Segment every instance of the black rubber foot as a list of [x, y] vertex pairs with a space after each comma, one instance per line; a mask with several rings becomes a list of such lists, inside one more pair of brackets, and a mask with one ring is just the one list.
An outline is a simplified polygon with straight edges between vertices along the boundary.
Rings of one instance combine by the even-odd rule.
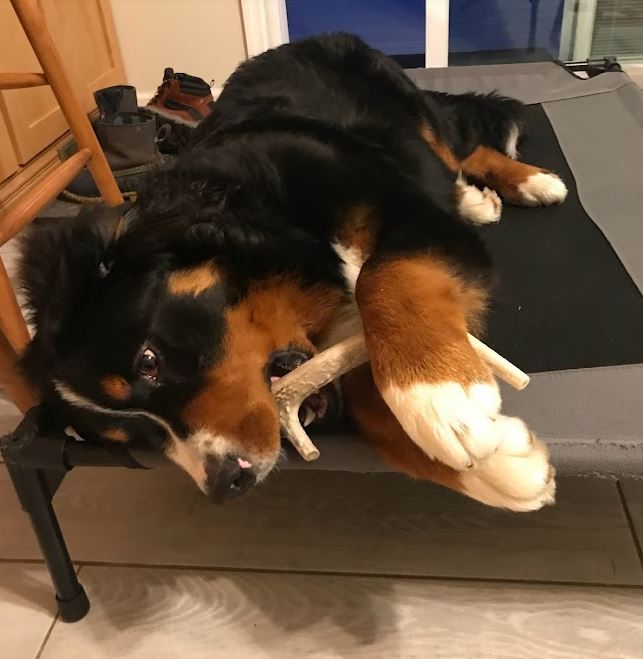
[[56, 597], [60, 619], [65, 622], [75, 622], [81, 620], [88, 612], [91, 605], [84, 589], [81, 584], [79, 593], [72, 598], [67, 600], [62, 600]]

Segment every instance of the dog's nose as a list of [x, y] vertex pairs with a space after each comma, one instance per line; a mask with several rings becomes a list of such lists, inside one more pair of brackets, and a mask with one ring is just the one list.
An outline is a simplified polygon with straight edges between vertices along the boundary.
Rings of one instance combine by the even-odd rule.
[[227, 500], [240, 496], [249, 490], [256, 483], [256, 477], [251, 468], [243, 467], [240, 460], [230, 457], [221, 461], [210, 458], [206, 464], [206, 471], [208, 478], [209, 492], [210, 496], [215, 503], [222, 503]]

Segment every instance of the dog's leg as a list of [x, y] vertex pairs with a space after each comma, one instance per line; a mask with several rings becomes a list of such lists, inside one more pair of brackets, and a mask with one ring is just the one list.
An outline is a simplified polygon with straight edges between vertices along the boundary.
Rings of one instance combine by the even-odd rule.
[[561, 179], [555, 174], [535, 166], [517, 161], [502, 153], [486, 146], [478, 146], [470, 155], [461, 162], [462, 171], [467, 175], [481, 181], [498, 192], [504, 200], [518, 205], [531, 206], [550, 205], [563, 202], [567, 195], [567, 188]]
[[463, 173], [461, 161], [457, 158], [449, 145], [438, 139], [433, 131], [426, 125], [422, 125], [420, 129], [420, 135], [429, 145], [434, 153], [444, 164], [446, 168], [457, 175], [455, 183], [455, 206], [460, 217], [475, 224], [487, 224], [499, 221], [502, 213], [502, 203], [499, 196], [494, 190], [487, 187], [482, 190], [475, 186], [468, 183]]
[[485, 460], [464, 471], [458, 471], [430, 458], [411, 440], [382, 399], [375, 385], [370, 366], [364, 365], [344, 376], [342, 383], [346, 407], [358, 426], [361, 436], [374, 447], [384, 461], [392, 467], [415, 478], [428, 479], [467, 495], [486, 504], [519, 512], [536, 510], [549, 503], [553, 503], [555, 491], [554, 471], [549, 465], [546, 446], [531, 435], [520, 420], [500, 417], [497, 422], [502, 437], [499, 449]]
[[467, 287], [437, 258], [425, 254], [421, 256], [402, 256], [364, 265], [357, 282], [356, 295], [376, 384], [384, 399], [412, 440], [428, 455], [456, 469], [465, 469], [499, 449], [501, 438], [495, 430], [494, 422], [499, 413], [501, 401], [497, 385], [488, 366], [475, 353], [467, 338], [467, 314], [465, 294], [471, 296], [471, 287]]
[[[489, 368], [474, 351], [467, 337], [467, 330], [473, 329], [485, 306], [485, 292], [460, 279], [447, 264], [429, 253], [416, 256], [404, 255], [366, 262], [357, 281], [356, 297], [363, 325], [375, 383], [382, 397], [410, 439], [428, 456], [458, 471], [477, 469], [496, 452], [508, 450], [525, 451], [530, 435], [521, 421], [510, 422], [500, 415], [501, 400], [497, 385]], [[513, 476], [509, 471], [506, 476], [510, 483]]]

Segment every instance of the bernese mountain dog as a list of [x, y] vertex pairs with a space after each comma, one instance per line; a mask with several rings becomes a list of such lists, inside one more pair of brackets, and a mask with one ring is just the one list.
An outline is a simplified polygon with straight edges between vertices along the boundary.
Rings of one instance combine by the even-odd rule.
[[[36, 227], [25, 237], [21, 278], [35, 333], [24, 357], [24, 370], [59, 418], [88, 441], [144, 442], [158, 448], [189, 473], [203, 491], [220, 500], [236, 496], [267, 477], [280, 456], [280, 424], [269, 384], [319, 351], [362, 328], [371, 362], [343, 377], [343, 405], [362, 435], [389, 465], [414, 477], [431, 479], [485, 503], [518, 511], [534, 510], [554, 500], [554, 482], [546, 448], [519, 419], [500, 415], [500, 393], [488, 366], [473, 351], [466, 332], [480, 333], [493, 278], [491, 261], [473, 225], [499, 221], [503, 202], [530, 206], [563, 202], [567, 188], [555, 174], [517, 160], [517, 147], [524, 130], [520, 102], [495, 95], [453, 95], [419, 90], [395, 62], [351, 35], [339, 33], [307, 39], [276, 48], [242, 63], [228, 80], [210, 116], [199, 128], [193, 144], [171, 168], [157, 173], [131, 209], [92, 208], [67, 223]], [[305, 423], [319, 421], [334, 404], [331, 391], [316, 394], [303, 411]]]

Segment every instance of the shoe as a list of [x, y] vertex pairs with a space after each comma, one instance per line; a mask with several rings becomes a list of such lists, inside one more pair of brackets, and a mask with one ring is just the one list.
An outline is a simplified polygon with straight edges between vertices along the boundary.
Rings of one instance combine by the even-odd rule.
[[122, 112], [137, 113], [139, 110], [136, 91], [135, 87], [128, 85], [116, 85], [98, 90], [94, 93], [94, 97], [99, 113], [100, 119], [110, 118], [114, 115]]
[[163, 82], [158, 88], [156, 93], [147, 105], [145, 109], [157, 115], [159, 128], [169, 123], [171, 128], [171, 137], [167, 138], [168, 142], [173, 141], [177, 150], [184, 148], [190, 141], [197, 127], [212, 111], [214, 103], [210, 87], [203, 79], [183, 73], [175, 73], [172, 68], [165, 68]]
[[[139, 108], [136, 90], [132, 85], [116, 85], [95, 91], [94, 96], [101, 121], [113, 123], [115, 115], [122, 113], [129, 113], [148, 112], [143, 108]], [[177, 151], [170, 124], [165, 123], [161, 126], [157, 120], [157, 129], [155, 141], [160, 152], [164, 154], [175, 154]]]
[[[143, 180], [159, 167], [167, 166], [174, 160], [173, 156], [160, 154], [157, 144], [157, 130], [155, 116], [145, 111], [105, 113], [94, 123], [94, 129], [100, 144], [104, 151], [117, 183], [125, 199], [134, 200]], [[97, 203], [102, 201], [100, 193], [89, 171], [85, 169], [72, 181], [62, 193], [63, 197], [79, 203]], [[109, 98], [116, 99], [117, 93], [112, 96], [103, 94], [102, 99]], [[117, 103], [112, 107], [123, 107]]]

